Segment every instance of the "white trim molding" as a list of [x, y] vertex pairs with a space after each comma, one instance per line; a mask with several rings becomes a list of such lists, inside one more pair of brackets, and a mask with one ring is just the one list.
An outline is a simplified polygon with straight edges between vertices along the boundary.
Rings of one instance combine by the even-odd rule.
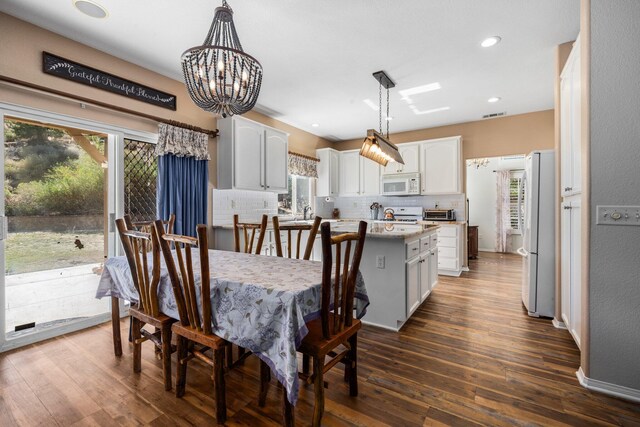
[[555, 318], [552, 321], [553, 326], [558, 329], [567, 329], [566, 324], [562, 321]]
[[628, 400], [633, 402], [640, 403], [640, 390], [592, 379], [585, 376], [581, 366], [576, 373], [576, 375], [581, 385], [589, 390], [593, 391]]

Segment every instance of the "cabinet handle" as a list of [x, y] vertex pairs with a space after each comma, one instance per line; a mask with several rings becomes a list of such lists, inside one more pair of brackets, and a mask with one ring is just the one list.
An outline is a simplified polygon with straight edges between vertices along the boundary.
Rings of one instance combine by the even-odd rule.
[[565, 206], [563, 207], [565, 210], [569, 210], [573, 208], [570, 206]]
[[270, 188], [270, 186], [266, 186], [266, 188]]

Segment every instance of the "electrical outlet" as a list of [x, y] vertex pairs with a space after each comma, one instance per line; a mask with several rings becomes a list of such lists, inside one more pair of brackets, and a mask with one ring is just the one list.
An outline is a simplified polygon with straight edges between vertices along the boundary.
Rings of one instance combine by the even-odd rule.
[[376, 267], [379, 269], [384, 269], [385, 267], [385, 256], [379, 255], [376, 258]]
[[459, 204], [459, 202], [457, 201], [452, 201], [450, 204], [451, 208], [458, 208]]
[[354, 201], [353, 203], [353, 207], [356, 208], [360, 207], [358, 206], [358, 202]]
[[264, 208], [268, 208], [268, 201], [264, 200], [263, 202], [263, 206]]
[[236, 204], [235, 200], [231, 200], [231, 209], [235, 209], [236, 208]]

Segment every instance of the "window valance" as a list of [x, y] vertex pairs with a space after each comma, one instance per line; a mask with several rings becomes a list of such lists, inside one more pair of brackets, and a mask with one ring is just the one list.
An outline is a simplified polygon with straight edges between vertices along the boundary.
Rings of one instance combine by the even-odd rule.
[[288, 167], [290, 175], [294, 175], [314, 178], [318, 178], [317, 166], [319, 159], [292, 152], [288, 152]]
[[159, 123], [158, 128], [158, 142], [156, 148], [156, 156], [160, 156], [168, 154], [172, 154], [178, 157], [194, 157], [198, 160], [209, 160], [210, 158], [208, 151], [208, 134], [171, 125], [166, 123]]

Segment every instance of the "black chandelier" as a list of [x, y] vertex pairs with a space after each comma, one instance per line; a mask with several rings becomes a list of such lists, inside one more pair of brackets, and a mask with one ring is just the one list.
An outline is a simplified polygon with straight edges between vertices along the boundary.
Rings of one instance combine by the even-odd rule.
[[221, 7], [215, 8], [215, 13], [212, 24], [203, 44], [189, 49], [183, 53], [181, 59], [185, 83], [189, 94], [195, 104], [204, 110], [219, 114], [223, 117], [244, 113], [252, 109], [256, 103], [260, 90], [263, 72], [261, 64], [254, 58], [244, 52], [236, 31], [233, 20], [233, 12], [225, 0]]

